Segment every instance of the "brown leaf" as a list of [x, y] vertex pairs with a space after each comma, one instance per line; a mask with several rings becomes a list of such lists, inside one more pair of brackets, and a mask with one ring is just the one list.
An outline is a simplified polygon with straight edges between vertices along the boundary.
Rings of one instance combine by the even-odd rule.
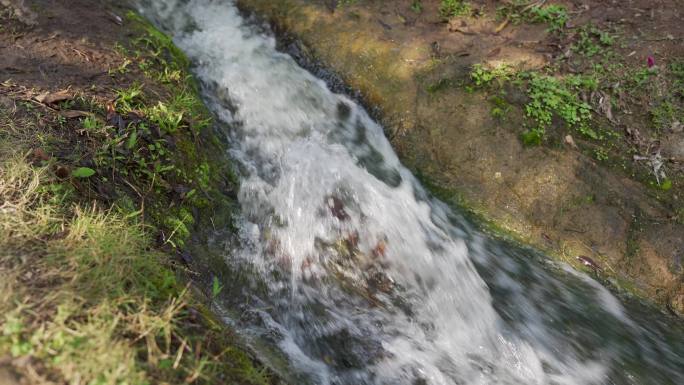
[[66, 118], [71, 119], [82, 117], [86, 117], [92, 115], [91, 113], [85, 111], [73, 110], [69, 110], [67, 111], [62, 111], [60, 114]]
[[39, 102], [47, 105], [71, 99], [72, 97], [70, 93], [66, 90], [62, 90], [54, 93], [48, 92], [39, 95], [34, 99]]

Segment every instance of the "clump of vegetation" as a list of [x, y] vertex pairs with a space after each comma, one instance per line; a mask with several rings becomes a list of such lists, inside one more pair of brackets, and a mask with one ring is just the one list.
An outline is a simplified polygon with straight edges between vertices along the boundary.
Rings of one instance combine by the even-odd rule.
[[3, 152], [0, 164], [0, 200], [4, 201], [0, 215], [0, 265], [5, 275], [0, 282], [0, 349], [14, 357], [29, 357], [37, 382], [44, 375], [58, 382], [100, 384], [128, 384], [198, 382], [210, 382], [215, 376], [230, 373], [253, 384], [264, 384], [268, 382], [264, 373], [255, 370], [250, 360], [234, 348], [216, 347], [222, 338], [218, 329], [209, 328], [197, 334], [202, 321], [193, 314], [200, 305], [194, 302], [162, 254], [150, 248], [149, 234], [137, 215], [117, 205], [113, 210], [105, 210], [79, 201], [71, 184], [76, 182], [58, 178], [49, 170], [55, 165], [33, 166], [20, 151]]
[[[60, 111], [78, 110], [78, 116], [69, 118], [51, 108], [32, 103], [17, 103], [17, 109], [7, 110], [0, 104], [0, 272], [0, 357], [10, 357], [29, 383], [138, 384], [163, 383], [222, 383], [269, 384], [269, 376], [225, 335], [225, 330], [211, 316], [199, 296], [191, 295], [174, 261], [169, 258], [189, 238], [195, 212], [223, 203], [224, 196], [216, 188], [229, 172], [198, 148], [217, 145], [205, 138], [212, 120], [197, 95], [197, 88], [187, 71], [187, 60], [164, 35], [134, 15], [129, 15], [142, 35], [128, 48], [119, 47], [124, 65], [109, 73], [120, 86], [111, 102], [81, 93], [59, 104]], [[139, 83], [131, 83], [129, 75], [140, 69]]]
[[566, 8], [559, 5], [551, 4], [547, 6], [536, 6], [529, 8], [527, 18], [534, 23], [547, 23], [549, 26], [549, 30], [553, 32], [559, 32], [563, 30], [568, 22], [569, 18]]
[[523, 141], [527, 144], [539, 144], [547, 128], [552, 125], [554, 117], [558, 117], [566, 126], [578, 129], [581, 134], [593, 139], [599, 139], [598, 134], [589, 125], [591, 117], [591, 107], [579, 97], [579, 91], [583, 89], [594, 89], [598, 84], [592, 83], [592, 79], [579, 76], [572, 76], [562, 79], [546, 75], [531, 73], [526, 75], [527, 81], [527, 94], [530, 100], [525, 106], [525, 114], [534, 121], [535, 125], [523, 134]]
[[439, 8], [440, 16], [446, 19], [458, 16], [465, 15], [471, 12], [471, 8], [469, 3], [465, 1], [461, 0], [442, 0]]
[[518, 24], [523, 22], [532, 23], [546, 23], [549, 27], [549, 31], [558, 33], [563, 31], [569, 19], [567, 9], [563, 6], [554, 4], [550, 4], [545, 6], [523, 0], [515, 0], [497, 9], [497, 14], [500, 18], [505, 20], [504, 23], [512, 22], [514, 24]]
[[479, 87], [483, 86], [487, 86], [495, 80], [499, 81], [499, 86], [503, 82], [511, 79], [514, 74], [514, 69], [505, 64], [502, 64], [492, 68], [485, 67], [481, 64], [475, 64], [472, 68], [470, 75], [470, 77], [474, 84]]
[[423, 9], [423, 5], [421, 0], [413, 0], [410, 7], [413, 12], [418, 13], [422, 13]]
[[[580, 98], [580, 92], [596, 90], [598, 86], [597, 80], [592, 77], [575, 75], [562, 78], [539, 74], [535, 72], [516, 73], [509, 66], [501, 66], [494, 68], [487, 68], [477, 63], [471, 70], [471, 79], [476, 87], [491, 86], [495, 80], [501, 87], [505, 81], [511, 81], [523, 85], [529, 100], [524, 107], [526, 116], [535, 123], [522, 136], [523, 142], [528, 145], [540, 144], [548, 127], [553, 124], [554, 118], [558, 118], [568, 127], [574, 128], [587, 137], [593, 139], [599, 139], [599, 134], [590, 127], [591, 114], [592, 108]], [[500, 116], [505, 112], [499, 108], [495, 115]]]
[[615, 37], [611, 34], [609, 32], [603, 31], [596, 27], [591, 25], [585, 25], [579, 29], [577, 40], [572, 47], [574, 51], [586, 57], [590, 58], [602, 52], [609, 47], [613, 45], [615, 41]]

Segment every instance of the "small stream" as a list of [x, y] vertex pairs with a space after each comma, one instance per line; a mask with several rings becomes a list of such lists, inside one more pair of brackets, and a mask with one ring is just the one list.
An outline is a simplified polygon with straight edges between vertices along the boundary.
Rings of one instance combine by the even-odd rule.
[[622, 303], [588, 275], [547, 259], [537, 253], [488, 237], [443, 203], [431, 197], [412, 174], [400, 162], [378, 124], [353, 100], [330, 91], [324, 82], [298, 66], [292, 58], [276, 50], [276, 40], [263, 25], [243, 18], [230, 0], [146, 0], [143, 13], [168, 32], [193, 62], [193, 71], [201, 83], [205, 99], [224, 126], [241, 177], [239, 230], [240, 248], [225, 246], [225, 264], [235, 271], [250, 271], [244, 285], [231, 285], [223, 303], [228, 321], [246, 338], [273, 349], [286, 358], [288, 369], [299, 384], [629, 384], [684, 385], [684, 331], [681, 323], [637, 303]]

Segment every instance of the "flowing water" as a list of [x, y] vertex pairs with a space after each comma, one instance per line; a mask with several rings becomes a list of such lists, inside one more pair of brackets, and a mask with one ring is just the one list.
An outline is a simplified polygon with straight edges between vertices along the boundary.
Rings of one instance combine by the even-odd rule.
[[226, 301], [227, 320], [245, 336], [279, 349], [300, 384], [684, 384], [684, 335], [680, 324], [637, 304], [623, 304], [593, 279], [564, 265], [548, 261], [534, 252], [486, 237], [442, 203], [430, 197], [413, 175], [399, 161], [380, 128], [357, 103], [330, 91], [324, 82], [298, 66], [292, 58], [277, 51], [274, 37], [260, 24], [244, 20], [231, 1], [207, 0], [147, 0], [142, 11], [170, 33], [192, 61], [207, 102], [223, 124], [231, 146], [231, 156], [240, 166], [240, 248], [225, 250], [225, 265], [252, 272], [246, 283], [227, 295], [240, 300]]

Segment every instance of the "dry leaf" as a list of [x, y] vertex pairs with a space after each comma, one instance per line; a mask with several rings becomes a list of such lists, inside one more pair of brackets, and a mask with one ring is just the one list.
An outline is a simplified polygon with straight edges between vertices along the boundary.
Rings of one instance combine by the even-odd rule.
[[565, 143], [570, 146], [574, 149], [576, 149], [578, 148], [572, 136], [570, 135], [566, 135], [564, 139], [565, 139]]
[[39, 102], [48, 105], [67, 100], [70, 100], [72, 97], [70, 93], [66, 90], [62, 90], [54, 93], [48, 92], [41, 94], [34, 99]]

